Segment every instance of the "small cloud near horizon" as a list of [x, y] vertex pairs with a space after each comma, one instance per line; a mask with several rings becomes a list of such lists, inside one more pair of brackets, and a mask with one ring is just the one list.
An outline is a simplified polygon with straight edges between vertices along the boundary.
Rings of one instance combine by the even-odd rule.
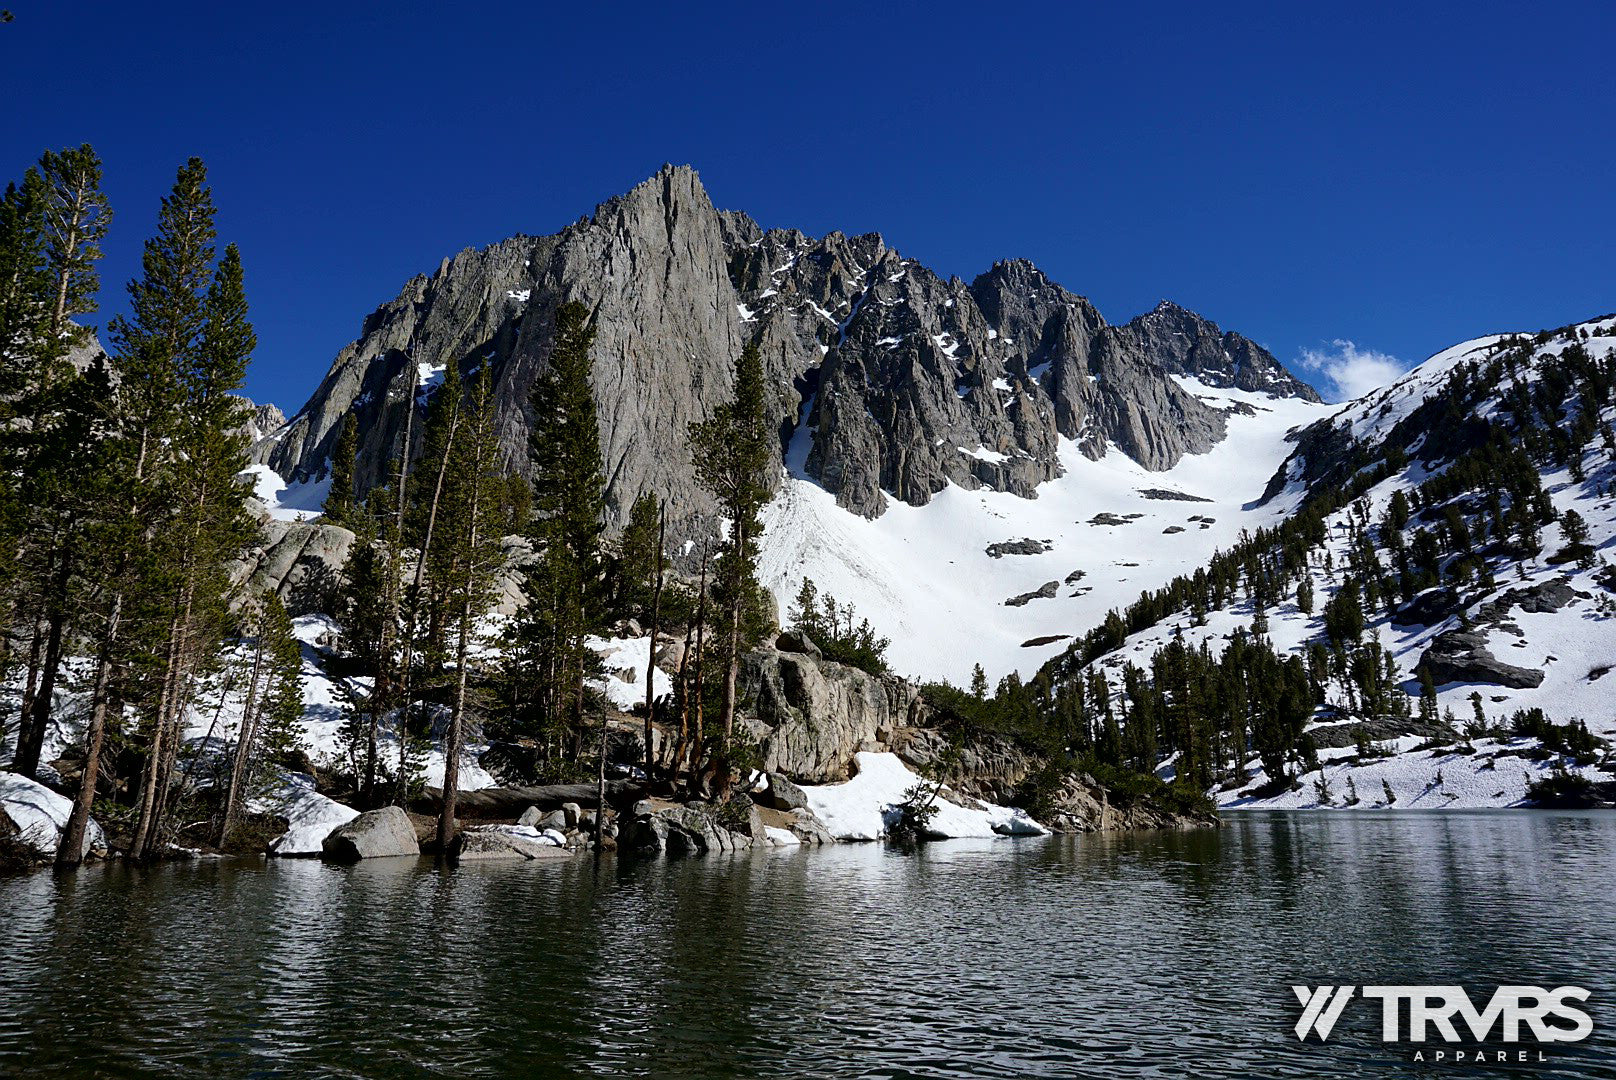
[[1347, 339], [1336, 339], [1323, 348], [1302, 350], [1298, 366], [1327, 379], [1336, 401], [1353, 400], [1390, 383], [1407, 371], [1409, 366], [1392, 355], [1359, 345]]

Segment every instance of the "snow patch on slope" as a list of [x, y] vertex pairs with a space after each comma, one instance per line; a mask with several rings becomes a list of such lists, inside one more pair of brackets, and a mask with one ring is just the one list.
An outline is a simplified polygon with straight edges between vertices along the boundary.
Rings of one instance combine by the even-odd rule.
[[[862, 752], [855, 755], [857, 774], [840, 785], [802, 785], [811, 810], [839, 840], [872, 841], [882, 837], [901, 820], [901, 807], [909, 790], [924, 781], [908, 769], [895, 754]], [[969, 808], [938, 798], [929, 830], [947, 838], [990, 837], [1005, 835], [1043, 835], [1047, 830], [1019, 809], [983, 803], [976, 808]]]
[[[786, 455], [786, 474], [776, 498], [765, 508], [760, 578], [786, 609], [805, 575], [841, 602], [852, 602], [882, 635], [892, 638], [889, 656], [896, 672], [911, 677], [963, 681], [978, 661], [993, 680], [1013, 670], [1028, 676], [1065, 645], [1062, 641], [1024, 648], [1029, 639], [1080, 633], [1100, 621], [1108, 610], [1203, 564], [1213, 550], [1231, 545], [1243, 529], [1269, 524], [1286, 510], [1286, 500], [1252, 507], [1290, 450], [1285, 432], [1328, 415], [1331, 406], [1180, 381], [1219, 406], [1248, 405], [1254, 414], [1229, 413], [1227, 438], [1207, 454], [1187, 456], [1168, 472], [1149, 472], [1114, 448], [1096, 462], [1065, 439], [1058, 449], [1063, 475], [1039, 486], [1037, 499], [949, 485], [922, 508], [889, 498], [883, 516], [871, 521], [847, 512], [805, 472], [812, 434], [800, 423]], [[1041, 555], [991, 559], [986, 546], [1023, 534], [1049, 539], [1051, 550]], [[1077, 587], [1014, 609], [1003, 602], [1077, 571], [1086, 575]], [[1151, 499], [1140, 492], [1164, 488], [1188, 492], [1211, 501], [1191, 503]], [[1123, 525], [1090, 524], [1100, 514], [1137, 515]], [[992, 452], [966, 448], [962, 452], [988, 461]]]

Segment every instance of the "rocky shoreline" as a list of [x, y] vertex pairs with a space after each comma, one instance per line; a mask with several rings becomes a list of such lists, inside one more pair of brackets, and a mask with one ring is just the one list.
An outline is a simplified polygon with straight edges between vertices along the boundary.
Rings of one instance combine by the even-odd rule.
[[[498, 743], [480, 752], [478, 763], [501, 782], [458, 794], [459, 831], [450, 855], [463, 860], [555, 858], [593, 848], [597, 814], [604, 814], [601, 846], [627, 854], [700, 854], [888, 839], [913, 791], [927, 790], [939, 811], [921, 839], [1215, 826], [1214, 815], [1178, 813], [1143, 797], [1121, 802], [1091, 775], [1066, 774], [1042, 795], [1036, 820], [1023, 806], [1029, 784], [1047, 763], [1003, 735], [944, 731], [917, 687], [892, 675], [879, 676], [824, 659], [812, 642], [786, 633], [771, 646], [748, 653], [742, 668], [743, 720], [757, 747], [758, 767], [750, 772], [744, 798], [720, 803], [675, 800], [626, 764], [608, 785], [603, 809], [593, 783], [535, 785], [521, 783], [523, 747]], [[360, 812], [320, 792], [313, 775], [290, 774], [277, 810], [265, 815], [274, 836], [265, 846], [272, 857], [321, 857], [337, 862], [434, 852], [433, 824], [442, 793], [428, 786], [410, 805]], [[7, 787], [0, 794], [0, 834], [15, 865], [49, 860], [69, 806], [66, 797], [33, 780], [5, 773]], [[619, 712], [612, 721], [627, 761], [643, 760], [643, 718]], [[117, 829], [92, 829], [88, 854], [104, 858], [118, 852]], [[653, 751], [670, 734], [653, 725]], [[176, 856], [206, 852], [177, 847]]]

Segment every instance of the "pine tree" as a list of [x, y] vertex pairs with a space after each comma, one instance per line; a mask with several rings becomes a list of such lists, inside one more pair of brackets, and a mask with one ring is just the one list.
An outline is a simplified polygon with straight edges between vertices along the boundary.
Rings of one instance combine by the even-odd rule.
[[[107, 423], [87, 479], [99, 488], [98, 512], [84, 531], [85, 577], [100, 584], [98, 600], [86, 621], [94, 656], [90, 714], [80, 788], [57, 852], [59, 865], [76, 866], [82, 858], [83, 835], [97, 786], [111, 700], [113, 671], [129, 664], [142, 643], [135, 634], [152, 619], [126, 620], [131, 606], [160, 607], [164, 570], [152, 543], [172, 501], [163, 460], [182, 413], [181, 373], [207, 322], [204, 298], [213, 256], [213, 209], [205, 189], [205, 168], [194, 158], [180, 169], [174, 189], [160, 207], [157, 235], [145, 242], [141, 277], [129, 283], [130, 315], [115, 319], [109, 328], [116, 352], [117, 376]], [[163, 724], [155, 714], [147, 724], [147, 775], [141, 789], [142, 819], [136, 850], [142, 850], [151, 831]]]
[[12, 183], [0, 201], [0, 593], [12, 622], [25, 621], [32, 626], [13, 769], [30, 776], [36, 772], [46, 727], [35, 701], [47, 636], [55, 642], [45, 680], [54, 682], [63, 634], [59, 580], [65, 544], [58, 500], [45, 499], [45, 489], [60, 476], [67, 459], [47, 456], [53, 450], [72, 456], [73, 447], [51, 444], [53, 434], [45, 388], [63, 352], [61, 339], [50, 331], [51, 278], [45, 252], [45, 185], [37, 170], [30, 169], [20, 187]]
[[456, 440], [443, 506], [445, 547], [456, 554], [455, 564], [449, 568], [449, 600], [455, 610], [455, 678], [449, 727], [444, 741], [445, 769], [437, 836], [439, 853], [447, 853], [453, 836], [461, 750], [467, 705], [469, 652], [478, 622], [486, 615], [493, 598], [493, 581], [502, 561], [500, 538], [502, 476], [498, 464], [498, 441], [494, 425], [495, 401], [491, 378], [486, 366], [475, 380], [466, 404], [461, 436]]
[[240, 400], [234, 397], [253, 343], [242, 287], [239, 257], [232, 251], [213, 268], [213, 207], [202, 162], [194, 158], [180, 169], [172, 193], [162, 201], [157, 234], [145, 246], [142, 276], [130, 284], [130, 313], [109, 327], [116, 350], [116, 381], [106, 380], [89, 463], [79, 486], [89, 519], [83, 531], [82, 576], [94, 589], [83, 613], [93, 664], [90, 717], [82, 782], [58, 856], [63, 865], [76, 865], [99, 771], [115, 672], [120, 678], [119, 707], [134, 706], [143, 717], [145, 757], [140, 788], [141, 813], [131, 853], [138, 858], [159, 846], [180, 728], [196, 675], [215, 650], [222, 627], [224, 568], [245, 534], [241, 489], [233, 480], [244, 464]]
[[[169, 522], [153, 539], [153, 552], [161, 563], [168, 608], [166, 641], [163, 646], [163, 677], [155, 708], [153, 745], [146, 762], [141, 813], [130, 854], [136, 858], [154, 855], [165, 841], [173, 774], [183, 723], [201, 667], [216, 656], [228, 615], [223, 598], [228, 588], [227, 565], [249, 539], [252, 527], [243, 507], [244, 488], [235, 478], [246, 467], [245, 404], [237, 395], [257, 340], [248, 317], [242, 264], [236, 247], [228, 245], [200, 302], [203, 320], [193, 344], [171, 355], [180, 411], [164, 454], [164, 478], [175, 509]], [[193, 210], [211, 222], [213, 207], [206, 188], [198, 188]], [[203, 178], [200, 161], [195, 161], [198, 182]]]
[[248, 630], [254, 641], [241, 717], [231, 755], [232, 766], [226, 785], [216, 846], [226, 846], [245, 797], [263, 792], [274, 773], [273, 765], [294, 751], [299, 737], [298, 722], [302, 714], [301, 647], [294, 634], [292, 622], [278, 596], [272, 591], [259, 598], [251, 615]]
[[973, 667], [970, 684], [970, 694], [979, 701], [986, 699], [988, 687], [986, 674], [980, 663], [975, 663]]
[[330, 470], [330, 484], [324, 506], [324, 517], [328, 523], [344, 527], [350, 527], [355, 514], [353, 472], [357, 451], [357, 418], [350, 412], [345, 417], [331, 457]]
[[660, 502], [654, 494], [646, 493], [639, 496], [632, 505], [629, 518], [622, 537], [618, 573], [618, 608], [623, 615], [643, 618], [649, 611], [652, 595], [664, 563], [659, 538], [661, 523]]
[[723, 745], [715, 763], [719, 797], [728, 792], [729, 742], [733, 739], [742, 637], [749, 610], [757, 605], [759, 589], [756, 574], [757, 551], [763, 529], [759, 515], [770, 494], [768, 469], [772, 459], [771, 435], [766, 412], [766, 393], [761, 356], [755, 344], [748, 344], [737, 362], [732, 400], [718, 407], [709, 420], [690, 425], [695, 470], [701, 483], [716, 498], [729, 524], [729, 534], [717, 561], [715, 590], [725, 624], [723, 639], [725, 669], [720, 722]]
[[[658, 635], [660, 631], [661, 609], [667, 561], [665, 557], [666, 529], [666, 507], [657, 499], [656, 510], [657, 528], [655, 545], [651, 552], [654, 569], [651, 590], [650, 618], [646, 628], [647, 640], [646, 689], [643, 741], [645, 775], [649, 779], [652, 775], [654, 765], [653, 744], [655, 712], [655, 681]], [[597, 817], [597, 846], [600, 840], [599, 833], [600, 817]]]
[[45, 152], [39, 166], [48, 193], [45, 212], [46, 253], [53, 277], [54, 291], [50, 319], [51, 332], [60, 336], [67, 328], [69, 319], [96, 311], [100, 283], [96, 265], [101, 257], [100, 245], [110, 225], [111, 213], [107, 199], [100, 189], [102, 164], [89, 143], [57, 153]]
[[[11, 182], [0, 200], [0, 408], [7, 420], [26, 412], [27, 405], [18, 403], [37, 377], [37, 372], [53, 349], [50, 319], [51, 276], [45, 253], [45, 185], [37, 170], [30, 169], [20, 185]], [[15, 433], [9, 423], [5, 431], [7, 444], [13, 444]]]
[[524, 584], [525, 603], [514, 641], [518, 682], [530, 687], [527, 707], [550, 734], [566, 734], [571, 746], [566, 756], [576, 761], [582, 751], [587, 678], [598, 665], [585, 639], [602, 626], [607, 608], [603, 574], [604, 486], [597, 414], [591, 382], [591, 351], [595, 331], [586, 307], [570, 301], [557, 308], [554, 340], [547, 369], [535, 382], [531, 397], [533, 423], [530, 439], [535, 494], [532, 539], [539, 558]]

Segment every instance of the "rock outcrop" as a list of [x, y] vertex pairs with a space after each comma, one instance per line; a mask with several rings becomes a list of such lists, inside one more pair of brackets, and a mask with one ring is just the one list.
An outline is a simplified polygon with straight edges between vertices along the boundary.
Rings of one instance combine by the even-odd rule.
[[247, 583], [246, 595], [259, 595], [274, 590], [292, 616], [333, 611], [342, 586], [342, 570], [355, 541], [355, 535], [349, 530], [320, 521], [290, 522], [266, 518], [260, 522], [260, 540], [232, 566], [232, 580]]
[[761, 768], [799, 783], [831, 783], [847, 780], [854, 753], [884, 739], [896, 727], [918, 724], [925, 712], [917, 688], [899, 678], [869, 675], [858, 668], [767, 648], [744, 655], [741, 671], [740, 695], [745, 713], [756, 718]]
[[762, 822], [753, 808], [747, 832], [736, 832], [720, 824], [710, 807], [695, 804], [654, 808], [648, 801], [635, 805], [629, 836], [630, 846], [638, 852], [699, 855], [714, 852], [750, 851], [754, 844], [765, 839]]
[[1452, 683], [1486, 683], [1521, 689], [1537, 687], [1545, 680], [1544, 671], [1510, 665], [1498, 660], [1487, 647], [1487, 635], [1483, 632], [1456, 629], [1443, 632], [1434, 639], [1421, 658], [1418, 667], [1427, 670], [1437, 686]]
[[854, 512], [877, 517], [891, 497], [922, 505], [947, 483], [1030, 494], [1058, 472], [1057, 436], [1067, 436], [1096, 458], [1114, 444], [1152, 470], [1169, 467], [1184, 454], [1210, 449], [1223, 435], [1224, 417], [1174, 378], [1191, 375], [1205, 384], [1317, 398], [1257, 345], [1170, 304], [1123, 326], [1108, 326], [1088, 301], [1059, 287], [1025, 261], [1001, 262], [970, 283], [941, 277], [894, 251], [878, 235], [810, 237], [794, 230], [766, 230], [743, 214], [716, 210], [693, 170], [671, 166], [552, 237], [519, 236], [447, 259], [364, 319], [358, 338], [339, 354], [316, 392], [287, 424], [258, 441], [254, 456], [290, 480], [324, 476], [344, 416], [357, 415], [362, 441], [354, 480], [361, 495], [380, 482], [403, 437], [406, 414], [429, 399], [447, 365], [490, 366], [496, 383], [498, 436], [511, 461], [527, 463], [528, 391], [547, 363], [556, 307], [569, 299], [589, 305], [598, 326], [593, 371], [607, 484], [608, 525], [619, 526], [639, 493], [655, 491], [667, 500], [671, 540], [691, 539], [712, 507], [686, 468], [686, 428], [729, 397], [734, 359], [748, 342], [762, 351], [782, 456], [792, 438], [802, 439], [801, 467]]
[[890, 747], [907, 765], [924, 775], [930, 775], [930, 770], [938, 770], [950, 788], [967, 796], [1001, 804], [1011, 803], [1024, 782], [1042, 763], [1010, 739], [990, 733], [977, 733], [956, 747], [947, 733], [935, 728], [904, 727], [891, 732]]
[[1180, 814], [1147, 799], [1122, 803], [1114, 802], [1107, 791], [1086, 773], [1065, 777], [1050, 799], [1051, 811], [1044, 815], [1043, 824], [1058, 832], [1081, 833], [1141, 829], [1178, 829], [1217, 826], [1217, 817], [1212, 814]]
[[396, 805], [366, 812], [332, 831], [323, 842], [323, 859], [334, 862], [355, 862], [369, 858], [420, 856], [420, 849], [415, 828], [406, 812]]
[[[34, 780], [17, 773], [0, 772], [0, 841], [24, 853], [27, 859], [36, 861], [55, 855], [72, 809], [71, 800]], [[107, 854], [106, 838], [98, 823], [92, 819], [87, 822], [82, 852], [84, 857], [101, 857]]]

